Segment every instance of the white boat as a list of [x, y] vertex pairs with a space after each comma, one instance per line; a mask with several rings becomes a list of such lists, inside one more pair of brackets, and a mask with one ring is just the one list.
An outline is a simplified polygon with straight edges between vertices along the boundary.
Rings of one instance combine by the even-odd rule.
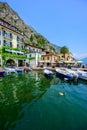
[[55, 74], [53, 72], [48, 69], [44, 69], [44, 75], [48, 77], [51, 77]]
[[5, 67], [4, 69], [7, 75], [10, 74], [17, 74], [17, 70], [16, 72], [15, 68]]
[[79, 70], [77, 70], [78, 78], [82, 79], [87, 81], [87, 72]]
[[69, 71], [65, 71], [67, 70], [63, 68], [58, 68], [57, 67], [56, 72], [59, 77], [65, 78], [69, 80], [73, 80], [74, 79], [73, 74], [72, 75]]
[[77, 71], [71, 69], [67, 69], [67, 67], [65, 70], [73, 75], [73, 78], [78, 79], [78, 75]]

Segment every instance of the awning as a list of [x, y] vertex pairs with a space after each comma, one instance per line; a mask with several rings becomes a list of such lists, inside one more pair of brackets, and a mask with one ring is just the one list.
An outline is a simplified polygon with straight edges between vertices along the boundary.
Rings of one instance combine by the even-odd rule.
[[64, 61], [64, 63], [71, 64], [73, 64], [77, 62], [75, 61]]
[[24, 52], [14, 50], [6, 49], [5, 50], [5, 51], [15, 53], [24, 54]]

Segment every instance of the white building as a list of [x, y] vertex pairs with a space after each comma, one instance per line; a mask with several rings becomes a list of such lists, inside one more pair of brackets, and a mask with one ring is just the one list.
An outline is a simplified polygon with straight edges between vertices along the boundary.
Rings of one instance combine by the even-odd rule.
[[26, 57], [27, 55], [26, 63], [27, 63], [31, 66], [29, 67], [34, 67], [39, 66], [39, 63], [41, 59], [42, 49], [35, 46], [30, 45], [26, 45], [25, 47], [26, 51]]

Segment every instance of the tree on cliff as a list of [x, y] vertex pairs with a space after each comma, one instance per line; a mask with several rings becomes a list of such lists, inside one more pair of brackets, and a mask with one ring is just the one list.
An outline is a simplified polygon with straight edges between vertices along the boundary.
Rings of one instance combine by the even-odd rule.
[[69, 54], [69, 50], [67, 46], [63, 46], [62, 48], [61, 46], [60, 53], [62, 53], [64, 56], [65, 59], [65, 54]]

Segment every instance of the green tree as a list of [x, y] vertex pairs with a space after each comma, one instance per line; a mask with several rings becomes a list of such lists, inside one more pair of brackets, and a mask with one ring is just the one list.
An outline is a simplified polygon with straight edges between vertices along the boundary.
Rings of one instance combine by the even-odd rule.
[[61, 46], [60, 53], [64, 54], [64, 58], [65, 58], [65, 54], [69, 54], [69, 50], [67, 46], [63, 46], [62, 48]]

